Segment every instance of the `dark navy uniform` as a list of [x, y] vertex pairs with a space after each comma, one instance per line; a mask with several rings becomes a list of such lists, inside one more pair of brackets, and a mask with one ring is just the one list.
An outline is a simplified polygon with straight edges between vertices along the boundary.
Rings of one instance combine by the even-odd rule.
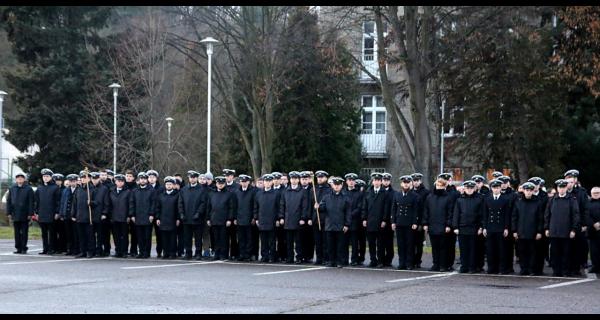
[[483, 227], [486, 232], [486, 248], [488, 268], [487, 271], [490, 274], [495, 274], [499, 272], [506, 275], [508, 272], [505, 252], [504, 247], [504, 231], [510, 232], [510, 204], [508, 199], [500, 194], [497, 197], [490, 193], [484, 199]]
[[412, 226], [417, 226], [419, 218], [418, 219], [420, 201], [417, 193], [411, 190], [405, 191], [402, 190], [394, 192], [391, 210], [391, 223], [395, 227], [399, 262], [398, 269], [414, 269], [414, 231]]
[[[34, 192], [32, 188], [29, 184], [25, 183], [20, 186], [17, 183], [10, 187], [6, 198], [7, 200], [7, 214], [13, 222], [16, 253], [19, 254], [26, 254], [28, 249], [27, 245], [28, 239], [29, 222], [34, 212]], [[25, 177], [24, 174], [17, 174], [17, 178], [19, 176]]]

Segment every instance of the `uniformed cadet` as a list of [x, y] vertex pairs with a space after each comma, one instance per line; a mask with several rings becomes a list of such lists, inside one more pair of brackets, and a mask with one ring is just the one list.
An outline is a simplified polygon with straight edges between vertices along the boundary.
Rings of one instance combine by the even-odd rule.
[[139, 182], [139, 186], [133, 190], [130, 200], [130, 212], [131, 220], [135, 223], [139, 250], [139, 254], [135, 257], [145, 259], [150, 257], [152, 242], [152, 228], [155, 215], [155, 192], [153, 188], [148, 185], [148, 175], [144, 172], [140, 172], [137, 176]]
[[[321, 225], [320, 230], [317, 221], [317, 209], [311, 209], [311, 217], [308, 222], [312, 226], [314, 238], [314, 243], [316, 259], [314, 264], [327, 264], [331, 262], [335, 263], [335, 261], [330, 261], [329, 252], [327, 243], [328, 239], [325, 228], [325, 220], [321, 217], [320, 221]], [[326, 171], [320, 170], [315, 173], [317, 180], [317, 184], [315, 185], [316, 201], [312, 192], [312, 190], [309, 196], [311, 206], [321, 201], [325, 195], [330, 193], [332, 189], [328, 183], [329, 175]], [[312, 246], [311, 248], [310, 256], [312, 257]]]
[[80, 254], [79, 241], [78, 237], [77, 224], [72, 220], [71, 209], [73, 202], [73, 197], [78, 186], [77, 183], [78, 175], [74, 174], [70, 174], [66, 176], [69, 186], [63, 190], [61, 197], [60, 212], [61, 218], [64, 222], [65, 226], [65, 236], [67, 244], [67, 250], [66, 255], [72, 255], [72, 256]]
[[384, 253], [384, 246], [383, 239], [385, 227], [389, 224], [391, 205], [391, 199], [390, 194], [385, 191], [382, 185], [382, 173], [371, 173], [372, 185], [365, 193], [363, 203], [361, 216], [363, 225], [366, 229], [369, 246], [370, 262], [369, 267], [374, 267], [381, 268], [384, 266], [383, 262], [385, 258]]
[[[300, 232], [300, 239], [303, 250], [302, 262], [312, 262], [313, 257], [315, 254], [315, 238], [319, 235], [315, 235], [318, 231], [313, 230], [313, 227], [317, 227], [317, 224], [312, 225], [312, 214], [314, 214], [314, 209], [311, 208], [314, 202], [312, 179], [312, 172], [308, 171], [302, 171], [300, 174], [300, 186], [304, 189], [310, 206], [310, 217], [308, 223], [300, 227], [299, 234]], [[317, 247], [317, 260], [319, 265], [322, 260], [322, 255], [324, 248], [319, 252]], [[318, 241], [323, 242], [320, 237]]]
[[[227, 229], [227, 237], [228, 247], [230, 251], [229, 255], [231, 259], [235, 259], [239, 258], [239, 253], [240, 253], [237, 235], [238, 226], [233, 224]], [[234, 192], [239, 189], [240, 185], [235, 181], [235, 177], [236, 171], [232, 169], [223, 169], [222, 173], [226, 180], [226, 190], [230, 192]], [[233, 197], [234, 205], [234, 211], [237, 211], [237, 197]]]
[[447, 261], [449, 257], [448, 253], [449, 240], [451, 231], [453, 202], [447, 190], [447, 180], [439, 176], [435, 183], [435, 187], [425, 200], [424, 205], [422, 222], [424, 230], [428, 233], [431, 240], [433, 264], [429, 271], [451, 271], [450, 267], [452, 262]]
[[[485, 238], [482, 233], [476, 236], [475, 252], [477, 268], [478, 272], [482, 272], [485, 264], [485, 255], [486, 251], [485, 244], [486, 243]], [[485, 185], [485, 178], [481, 175], [475, 175], [470, 179], [476, 183], [476, 189], [475, 187], [476, 194], [480, 196], [483, 200], [490, 192], [489, 187]]]
[[164, 253], [162, 259], [175, 259], [177, 250], [176, 245], [176, 229], [180, 222], [178, 211], [178, 204], [179, 196], [178, 191], [173, 188], [176, 182], [175, 178], [171, 176], [164, 177], [164, 190], [158, 196], [156, 200], [156, 223], [162, 233], [163, 245]]
[[366, 189], [366, 182], [364, 180], [360, 179], [356, 179], [356, 185], [358, 189], [359, 187], [359, 191], [364, 192]]
[[[533, 274], [543, 274], [544, 263], [545, 259], [549, 258], [549, 240], [545, 233], [542, 233], [542, 239], [536, 242], [536, 259], [533, 268]], [[547, 195], [544, 191], [540, 189], [540, 184], [542, 179], [538, 177], [533, 177], [527, 180], [535, 185], [533, 196], [537, 197], [542, 203], [542, 208], [547, 208], [548, 199]]]
[[[352, 251], [350, 259], [350, 266], [362, 265], [366, 251], [366, 236], [361, 221], [361, 213], [364, 194], [360, 190], [356, 185], [356, 180], [358, 179], [358, 175], [354, 173], [349, 173], [344, 176], [346, 183], [346, 189], [345, 191], [351, 200], [351, 218], [352, 218], [349, 230], [349, 242], [352, 248]], [[348, 249], [344, 252], [346, 256], [344, 261], [348, 261]]]
[[[459, 188], [452, 184], [452, 173], [443, 173], [438, 175], [438, 178], [444, 179], [448, 183], [446, 188], [450, 200], [451, 214], [452, 214], [456, 200], [461, 196], [463, 189], [461, 185], [459, 190]], [[449, 232], [446, 236], [446, 252], [447, 256], [446, 260], [447, 264], [447, 270], [450, 271], [454, 270], [453, 266], [455, 261], [456, 255], [456, 247], [457, 237], [455, 233]]]
[[[79, 174], [81, 181], [81, 186], [78, 186], [73, 197], [73, 203], [71, 207], [71, 219], [77, 223], [80, 253], [74, 257], [79, 258], [83, 257], [92, 258], [95, 254], [97, 238], [95, 237], [94, 228], [97, 229], [101, 219], [101, 212], [94, 209], [98, 204], [96, 198], [96, 189], [90, 181], [91, 175], [83, 170]], [[90, 223], [90, 211], [92, 216]]]
[[108, 195], [109, 199], [107, 212], [111, 219], [112, 223], [113, 238], [115, 243], [115, 252], [114, 257], [122, 258], [126, 258], [129, 243], [128, 238], [128, 226], [130, 219], [130, 199], [132, 191], [126, 188], [125, 183], [125, 176], [121, 174], [117, 174], [114, 178], [114, 184], [110, 190]]
[[114, 173], [112, 170], [108, 169], [103, 169], [105, 170], [100, 171], [100, 182], [104, 185], [110, 190], [114, 185]]
[[533, 183], [527, 182], [522, 185], [524, 194], [515, 200], [512, 213], [512, 225], [513, 237], [518, 241], [519, 255], [519, 261], [521, 268], [520, 275], [529, 275], [533, 273], [532, 269], [535, 262], [535, 241], [541, 240], [544, 223], [542, 203], [539, 199], [533, 196], [533, 192], [535, 188]]
[[544, 222], [545, 235], [550, 239], [551, 245], [551, 257], [553, 272], [553, 276], [571, 276], [572, 269], [569, 266], [569, 258], [574, 257], [568, 253], [573, 249], [571, 239], [575, 239], [577, 230], [580, 228], [580, 217], [579, 206], [575, 197], [568, 195], [567, 189], [569, 182], [563, 179], [559, 179], [555, 183], [557, 190], [557, 194], [549, 200], [548, 204], [545, 211]]
[[[259, 241], [260, 235], [258, 227], [254, 218], [254, 223], [252, 223], [250, 227], [251, 233], [251, 254], [250, 261], [258, 261], [259, 257]], [[257, 192], [264, 189], [264, 180], [261, 175], [256, 181], [255, 187]], [[252, 213], [253, 215], [253, 210]]]
[[35, 207], [34, 196], [34, 192], [31, 186], [26, 181], [26, 177], [24, 173], [17, 173], [15, 176], [16, 183], [10, 187], [6, 197], [7, 203], [7, 216], [10, 224], [11, 220], [12, 222], [14, 230], [15, 246], [16, 249], [15, 254], [26, 254], [28, 249], [27, 245], [28, 237], [29, 223], [34, 213]]
[[[518, 244], [517, 240], [513, 236], [514, 232], [509, 232], [509, 235], [505, 239], [505, 246], [504, 246], [508, 270], [509, 274], [514, 272], [513, 261], [516, 255], [518, 260]], [[520, 195], [516, 192], [510, 187], [510, 177], [502, 175], [496, 178], [502, 182], [501, 187], [501, 192], [504, 197], [508, 198], [510, 203], [511, 209], [510, 208], [511, 222], [512, 218], [513, 207], [515, 202]]]
[[588, 201], [587, 190], [580, 185], [578, 181], [579, 171], [574, 169], [566, 171], [564, 175], [565, 180], [569, 183], [568, 190], [569, 195], [576, 199], [581, 218], [579, 221], [579, 227], [575, 232], [575, 237], [571, 242], [571, 247], [574, 249], [570, 251], [570, 270], [572, 275], [578, 276], [582, 274], [581, 271], [582, 268], [587, 268], [588, 257], [589, 253], [589, 246], [587, 240], [586, 233], [588, 228], [587, 223], [588, 222], [586, 205]]
[[459, 272], [462, 273], [475, 273], [479, 271], [476, 255], [476, 240], [478, 235], [482, 234], [482, 219], [484, 206], [483, 199], [475, 192], [476, 188], [476, 183], [472, 180], [463, 181], [464, 194], [456, 200], [453, 215], [453, 224], [454, 233], [458, 236], [460, 251], [461, 266]]
[[101, 220], [97, 227], [94, 230], [97, 239], [96, 256], [106, 257], [110, 255], [111, 247], [110, 241], [111, 225], [111, 219], [107, 211], [109, 204], [109, 189], [106, 185], [101, 183], [101, 174], [98, 172], [91, 172], [92, 183], [96, 189], [96, 199], [97, 204], [94, 209], [100, 212]]
[[38, 186], [37, 190], [35, 192], [35, 217], [40, 226], [41, 230], [43, 249], [44, 250], [38, 254], [54, 254], [55, 242], [55, 220], [59, 219], [60, 196], [60, 189], [52, 179], [53, 172], [49, 169], [41, 169], [43, 184]]
[[[54, 219], [55, 231], [55, 236], [54, 240], [55, 244], [55, 253], [66, 254], [67, 250], [67, 243], [65, 225], [65, 221], [60, 213], [60, 202], [58, 210], [59, 215], [58, 219]], [[62, 200], [62, 195], [65, 188], [64, 184], [65, 178], [63, 174], [55, 173], [51, 176], [53, 180], [59, 188], [60, 197]]]
[[591, 190], [591, 198], [588, 203], [586, 207], [588, 211], [587, 217], [588, 219], [588, 236], [590, 243], [590, 249], [592, 265], [588, 272], [593, 273], [600, 273], [600, 187], [593, 187]]
[[348, 250], [347, 246], [346, 235], [352, 221], [351, 211], [352, 207], [351, 199], [345, 194], [342, 191], [344, 179], [337, 177], [332, 177], [333, 188], [324, 194], [319, 202], [314, 204], [314, 208], [319, 210], [323, 215], [322, 220], [324, 220], [324, 229], [326, 233], [328, 253], [329, 260], [327, 264], [328, 267], [336, 267], [341, 268], [348, 263], [346, 254]]
[[[279, 221], [277, 221], [275, 230], [276, 244], [276, 261], [282, 262], [287, 260], [287, 251], [286, 234], [284, 228], [284, 226], [279, 224]], [[276, 172], [272, 172], [273, 178], [273, 190], [277, 192], [282, 193], [289, 186], [281, 184], [283, 176], [282, 173]]]
[[234, 213], [234, 223], [237, 227], [239, 251], [238, 261], [250, 262], [252, 247], [251, 226], [255, 224], [255, 221], [253, 217], [253, 209], [255, 200], [256, 188], [250, 185], [251, 177], [242, 173], [239, 177], [239, 188], [234, 191], [237, 201], [237, 209]]
[[229, 259], [229, 250], [227, 240], [227, 228], [231, 227], [233, 221], [235, 206], [234, 193], [230, 192], [225, 188], [226, 182], [226, 178], [222, 176], [215, 177], [216, 187], [215, 191], [209, 191], [207, 206], [207, 212], [208, 216], [207, 225], [210, 226], [214, 234], [214, 246], [215, 254], [212, 260], [225, 260]]
[[[130, 237], [129, 248], [129, 256], [134, 257], [138, 255], [138, 245], [136, 227], [134, 222], [130, 219], [128, 226], [128, 233]], [[127, 189], [131, 190], [131, 193], [137, 187], [136, 178], [134, 171], [130, 170], [126, 170], [125, 175], [126, 181], [125, 185]]]
[[[164, 187], [158, 181], [159, 175], [156, 170], [149, 170], [145, 172], [148, 177], [148, 184], [154, 191], [154, 200], [156, 201], [159, 195], [164, 191]], [[162, 231], [160, 233], [160, 229], [156, 223], [155, 218], [152, 223], [155, 235], [156, 241], [156, 247], [157, 257], [160, 258], [163, 253]]]
[[[185, 248], [184, 245], [184, 231], [183, 224], [180, 220], [180, 223], [176, 227], [176, 254], [179, 258], [183, 257]], [[179, 193], [181, 193], [181, 190], [185, 184], [181, 175], [177, 173], [173, 175], [175, 182], [173, 188], [175, 190]]]
[[[202, 256], [203, 232], [206, 219], [206, 210], [208, 193], [208, 189], [202, 187], [198, 180], [200, 176], [199, 172], [190, 169], [187, 173], [189, 183], [180, 190], [179, 197], [179, 212], [181, 224], [183, 225], [183, 239], [185, 251], [184, 259], [189, 260], [193, 257], [197, 260], [201, 260]], [[195, 253], [192, 252], [192, 243], [193, 239], [195, 244]]]
[[294, 248], [296, 253], [295, 260], [297, 264], [302, 263], [303, 251], [302, 245], [300, 241], [299, 232], [300, 227], [304, 225], [309, 218], [309, 202], [305, 192], [299, 184], [300, 174], [295, 171], [289, 173], [290, 181], [290, 185], [283, 193], [280, 200], [280, 210], [279, 215], [280, 221], [280, 225], [283, 225], [286, 232], [287, 252], [287, 257], [286, 264], [294, 263]]
[[427, 196], [431, 191], [425, 187], [422, 182], [423, 174], [419, 173], [414, 173], [410, 176], [413, 180], [413, 189], [419, 196], [419, 205], [417, 217], [418, 219], [417, 226], [418, 224], [417, 230], [413, 230], [414, 232], [415, 251], [413, 260], [416, 268], [421, 268], [423, 249], [424, 244], [425, 240], [425, 232], [423, 229], [422, 224], [423, 208], [424, 202]]
[[504, 238], [508, 237], [511, 222], [510, 219], [510, 203], [508, 198], [501, 195], [501, 181], [495, 179], [490, 182], [491, 194], [486, 195], [484, 200], [483, 225], [483, 234], [486, 239], [487, 269], [487, 274], [498, 274], [496, 273], [508, 274], [508, 271], [504, 246]]
[[280, 176], [280, 182], [283, 187], [286, 188], [289, 186], [289, 179], [288, 174], [284, 173], [281, 173]]
[[401, 186], [400, 191], [392, 191], [393, 193], [391, 212], [391, 222], [392, 230], [396, 231], [397, 248], [399, 260], [398, 270], [412, 270], [414, 267], [414, 236], [418, 226], [419, 202], [419, 197], [417, 193], [412, 190], [412, 177], [409, 175], [400, 176]]
[[276, 256], [275, 231], [276, 224], [280, 224], [278, 220], [281, 193], [272, 188], [274, 177], [271, 173], [263, 175], [264, 189], [258, 191], [255, 197], [254, 207], [253, 211], [255, 221], [260, 233], [260, 240], [261, 262], [267, 262], [274, 263]]
[[[383, 238], [382, 240], [384, 251], [383, 267], [391, 267], [392, 261], [395, 253], [393, 241], [394, 237], [394, 232], [391, 227], [391, 223], [387, 223], [383, 231]], [[388, 195], [390, 202], [393, 197], [394, 191], [392, 184], [391, 185], [392, 176], [390, 173], [384, 172], [382, 175], [382, 186], [385, 191]]]
[[498, 171], [494, 171], [492, 174], [492, 176], [494, 179], [498, 179], [500, 177], [504, 175], [503, 173]]

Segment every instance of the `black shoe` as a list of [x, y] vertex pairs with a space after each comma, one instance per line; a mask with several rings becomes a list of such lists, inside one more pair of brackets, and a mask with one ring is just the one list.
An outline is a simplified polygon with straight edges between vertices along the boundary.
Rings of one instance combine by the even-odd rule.
[[270, 259], [269, 258], [268, 263], [275, 263], [275, 259]]
[[337, 268], [343, 268], [343, 265], [337, 265]]
[[468, 272], [468, 269], [464, 268], [460, 268], [459, 271], [459, 273], [463, 274]]
[[45, 255], [48, 253], [46, 251], [42, 251], [42, 252], [37, 253], [40, 255]]
[[157, 259], [164, 259], [165, 260], [169, 258], [169, 255], [165, 255], [161, 257], [157, 257]]
[[397, 270], [406, 270], [407, 268], [407, 267], [403, 265], [399, 265], [397, 268]]
[[500, 272], [492, 270], [489, 270], [485, 273], [490, 274], [497, 274]]
[[293, 260], [289, 260], [289, 259], [284, 262], [287, 264], [292, 264], [295, 262]]
[[352, 266], [357, 266], [358, 264], [358, 263], [354, 261], [349, 264]]
[[588, 273], [600, 273], [600, 268], [593, 267], [589, 269]]
[[92, 254], [88, 254], [87, 253], [86, 258], [92, 258], [95, 256]]
[[332, 263], [327, 263], [326, 266], [329, 267], [335, 267], [336, 265]]
[[414, 268], [417, 269], [421, 269], [421, 264], [416, 264]]
[[137, 254], [135, 257], [135, 258], [140, 259], [144, 258], [144, 255], [140, 254]]
[[86, 255], [82, 253], [75, 255], [74, 258], [84, 258]]
[[383, 268], [384, 266], [384, 264], [380, 264], [382, 263], [376, 265], [378, 266], [375, 267], [379, 268]]
[[480, 273], [476, 270], [468, 270], [470, 271], [467, 273], [472, 274]]
[[302, 260], [297, 260], [296, 259], [295, 264], [302, 264]]
[[559, 273], [553, 273], [552, 276], [555, 277], [563, 277], [563, 275]]
[[435, 265], [434, 265], [428, 270], [431, 271], [440, 271], [440, 267]]
[[20, 250], [16, 250], [18, 251], [13, 252], [13, 254], [20, 254], [23, 252]]
[[186, 254], [188, 255], [183, 256], [183, 259], [186, 260], [192, 260], [192, 255]]
[[519, 273], [519, 275], [525, 276], [530, 275], [530, 272], [526, 270], [521, 270]]
[[157, 253], [157, 258], [162, 258], [162, 254], [161, 253]]
[[368, 266], [372, 268], [378, 267], [376, 266], [378, 265], [377, 262], [370, 262]]
[[414, 268], [415, 267], [409, 266], [408, 265], [407, 270], [413, 270]]

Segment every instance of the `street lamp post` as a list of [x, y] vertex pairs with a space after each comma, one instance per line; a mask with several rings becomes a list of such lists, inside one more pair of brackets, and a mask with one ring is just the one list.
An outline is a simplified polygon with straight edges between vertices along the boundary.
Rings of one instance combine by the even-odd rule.
[[211, 37], [207, 37], [199, 42], [206, 44], [206, 50], [208, 58], [208, 91], [207, 98], [208, 96], [207, 107], [207, 139], [207, 173], [210, 173], [210, 157], [211, 143], [210, 145], [211, 139], [211, 91], [212, 71], [211, 69], [213, 49], [214, 44], [218, 43], [218, 41]]
[[113, 89], [113, 96], [114, 100], [113, 107], [114, 118], [113, 129], [113, 171], [116, 175], [117, 171], [116, 163], [117, 161], [117, 102], [118, 90], [121, 86], [117, 83], [113, 83], [108, 87]]
[[[3, 105], [4, 97], [8, 94], [4, 91], [0, 90], [0, 191], [1, 191], [2, 171], [2, 162], [3, 148], [4, 132], [3, 111]], [[8, 170], [8, 165], [7, 168]], [[1, 197], [1, 192], [0, 194]]]
[[169, 161], [169, 155], [171, 151], [171, 132], [172, 122], [174, 119], [170, 117], [167, 117], [165, 120], [167, 121], [168, 129], [168, 143], [167, 160], [167, 172], [170, 172]]
[[441, 113], [441, 124], [440, 145], [440, 174], [444, 172], [444, 118], [445, 100], [442, 100]]

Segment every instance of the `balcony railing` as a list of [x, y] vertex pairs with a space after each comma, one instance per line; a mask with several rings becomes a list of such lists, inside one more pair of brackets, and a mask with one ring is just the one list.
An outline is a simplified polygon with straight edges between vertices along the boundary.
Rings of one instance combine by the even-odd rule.
[[361, 134], [362, 150], [363, 157], [370, 158], [383, 158], [387, 157], [386, 146], [386, 134]]

